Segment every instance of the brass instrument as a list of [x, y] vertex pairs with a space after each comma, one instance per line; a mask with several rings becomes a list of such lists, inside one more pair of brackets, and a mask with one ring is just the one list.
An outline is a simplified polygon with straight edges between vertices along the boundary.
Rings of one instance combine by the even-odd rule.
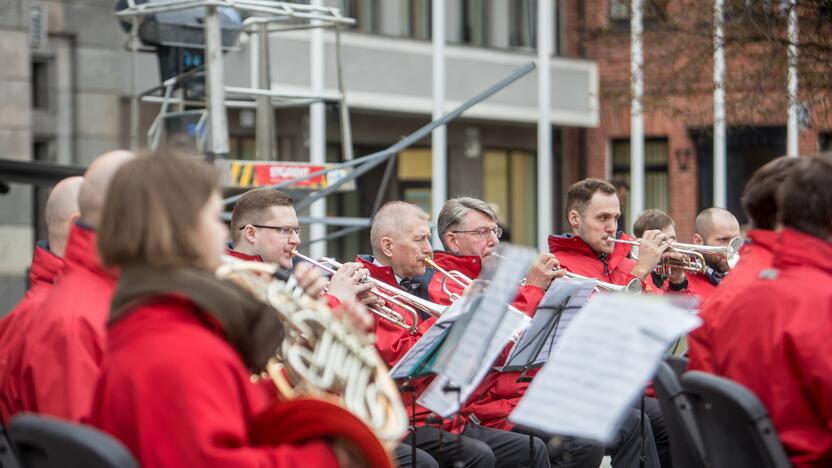
[[442, 292], [448, 296], [451, 302], [455, 302], [459, 299], [460, 294], [451, 291], [447, 286], [447, 281], [452, 280], [465, 290], [474, 280], [468, 277], [464, 274], [458, 271], [454, 270], [449, 271], [442, 268], [430, 257], [426, 257], [423, 262], [443, 275], [440, 285]]
[[596, 282], [596, 290], [600, 290], [610, 292], [624, 293], [637, 294], [641, 294], [642, 290], [641, 281], [636, 278], [632, 279], [627, 285], [618, 285], [611, 283], [601, 281], [567, 271], [564, 271], [564, 278], [583, 280], [592, 280]]
[[[689, 258], [681, 264], [670, 259], [663, 259], [661, 264], [657, 266], [657, 272], [665, 275], [669, 273], [670, 269], [677, 268], [688, 271], [706, 274], [708, 266], [703, 254], [710, 254], [726, 259], [729, 267], [733, 269], [740, 259], [739, 251], [744, 242], [742, 237], [735, 237], [726, 246], [711, 246], [696, 244], [688, 244], [676, 242], [670, 242], [669, 250], [685, 255]], [[630, 240], [616, 239], [610, 236], [609, 241], [624, 244], [631, 245], [637, 248], [640, 246], [640, 239], [634, 241]], [[633, 256], [637, 259], [637, 249]]]
[[[304, 293], [290, 276], [286, 282], [274, 278], [279, 268], [273, 264], [243, 261], [232, 257], [224, 257], [224, 262], [215, 272], [219, 278], [232, 281], [248, 290], [275, 309], [286, 330], [285, 339], [265, 369], [287, 402], [300, 402], [300, 408], [312, 401], [314, 408], [335, 400], [338, 408], [332, 408], [331, 414], [293, 414], [300, 424], [307, 422], [317, 430], [321, 420], [338, 416], [338, 420], [322, 426], [338, 427], [347, 432], [344, 437], [367, 443], [367, 437], [361, 438], [362, 430], [369, 428], [387, 452], [395, 447], [406, 432], [408, 423], [406, 412], [395, 384], [390, 377], [386, 366], [374, 346], [374, 336], [356, 328], [346, 320], [335, 317], [323, 301], [314, 299]], [[350, 428], [347, 420], [354, 416], [358, 418]], [[298, 428], [293, 428], [291, 432], [306, 433]], [[382, 458], [379, 451], [367, 450]], [[272, 439], [285, 436], [276, 434]]]
[[[375, 315], [396, 325], [413, 333], [418, 329], [419, 323], [419, 316], [417, 310], [410, 306], [374, 288], [371, 292], [385, 301], [398, 307], [412, 316], [409, 324], [402, 315], [391, 307], [384, 305], [377, 305], [369, 306], [368, 310]], [[322, 259], [322, 261], [317, 261], [293, 250], [293, 255], [323, 270], [328, 273], [334, 274], [341, 265], [330, 259]]]

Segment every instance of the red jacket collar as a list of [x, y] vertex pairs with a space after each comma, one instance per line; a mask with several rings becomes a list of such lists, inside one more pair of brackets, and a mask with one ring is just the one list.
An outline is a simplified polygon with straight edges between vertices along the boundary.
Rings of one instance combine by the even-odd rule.
[[45, 283], [51, 284], [56, 276], [63, 267], [64, 262], [61, 258], [49, 251], [45, 243], [40, 243], [36, 246], [30, 270], [30, 285], [33, 286]]
[[94, 229], [77, 221], [71, 229], [65, 252], [64, 260], [66, 264], [76, 266], [99, 274], [103, 276], [114, 277], [114, 275], [103, 267], [97, 251], [97, 237]]
[[369, 270], [371, 277], [387, 284], [398, 288], [399, 287], [394, 274], [392, 268], [388, 266], [375, 265], [373, 256], [367, 255], [360, 255], [356, 257], [356, 261], [360, 263]]
[[476, 256], [468, 256], [458, 255], [443, 251], [433, 251], [433, 259], [436, 264], [447, 271], [455, 270], [471, 279], [475, 279], [480, 276], [482, 266], [480, 257]]
[[827, 241], [791, 228], [784, 228], [779, 234], [774, 247], [774, 267], [782, 267], [806, 265], [819, 269], [832, 275], [832, 243]]
[[[597, 253], [585, 242], [580, 237], [568, 233], [560, 235], [549, 235], [548, 242], [550, 252], [556, 255], [560, 252], [566, 252], [592, 258], [601, 261]], [[630, 250], [630, 246], [626, 244], [617, 243], [614, 250], [607, 258], [607, 262], [611, 268], [615, 268], [622, 259], [626, 258]]]
[[250, 255], [234, 250], [230, 248], [225, 248], [225, 254], [246, 261], [263, 262], [262, 258], [258, 255]]
[[755, 246], [759, 246], [768, 251], [772, 251], [777, 239], [777, 234], [775, 231], [759, 229], [753, 229], [746, 232], [747, 243], [749, 240], [751, 244]]

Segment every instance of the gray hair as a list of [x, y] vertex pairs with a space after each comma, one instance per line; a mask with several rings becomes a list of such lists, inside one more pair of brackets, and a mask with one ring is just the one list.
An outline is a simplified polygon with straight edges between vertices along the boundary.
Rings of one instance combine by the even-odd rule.
[[380, 246], [381, 239], [386, 236], [396, 236], [404, 229], [409, 228], [409, 224], [414, 218], [420, 222], [428, 222], [430, 218], [424, 210], [418, 206], [404, 201], [393, 201], [385, 204], [381, 208], [375, 215], [372, 222], [370, 232], [371, 247], [373, 252], [373, 257], [379, 258], [383, 257]]
[[467, 214], [472, 211], [477, 211], [483, 213], [497, 223], [497, 216], [494, 210], [489, 204], [482, 200], [470, 197], [459, 197], [447, 201], [444, 205], [438, 217], [437, 230], [443, 245], [445, 244], [445, 234], [455, 227], [459, 225]]

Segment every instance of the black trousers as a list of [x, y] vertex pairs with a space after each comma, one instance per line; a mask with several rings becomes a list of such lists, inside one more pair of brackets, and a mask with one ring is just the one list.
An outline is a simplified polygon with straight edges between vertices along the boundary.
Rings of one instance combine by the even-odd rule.
[[[432, 456], [440, 467], [462, 466], [469, 467], [511, 467], [548, 468], [550, 465], [545, 444], [542, 440], [536, 437], [530, 438], [526, 435], [495, 429], [483, 427], [473, 423], [468, 423], [461, 435], [457, 435], [432, 427], [424, 426], [417, 429], [415, 445]], [[408, 435], [404, 441], [410, 443], [412, 439]]]
[[415, 463], [414, 462], [412, 446], [405, 444], [400, 444], [395, 450], [393, 454], [393, 460], [396, 466], [403, 468], [439, 468], [439, 465], [435, 459], [426, 452], [420, 449], [416, 448]]
[[[659, 403], [657, 399], [649, 397], [645, 397], [645, 415], [649, 418], [655, 441], [659, 459], [663, 468], [672, 468], [672, 461], [670, 448], [669, 435], [662, 416]], [[640, 401], [637, 401], [635, 408], [639, 409]]]

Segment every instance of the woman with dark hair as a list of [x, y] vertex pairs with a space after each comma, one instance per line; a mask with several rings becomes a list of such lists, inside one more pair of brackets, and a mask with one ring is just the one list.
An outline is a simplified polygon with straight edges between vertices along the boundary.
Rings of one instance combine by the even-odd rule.
[[[91, 423], [120, 439], [145, 467], [223, 467], [360, 466], [352, 443], [340, 438], [320, 439], [294, 445], [258, 446], [251, 441], [250, 427], [254, 419], [277, 401], [272, 382], [252, 382], [251, 373], [262, 370], [284, 338], [284, 330], [273, 309], [239, 287], [215, 277], [213, 270], [219, 265], [228, 230], [221, 220], [222, 206], [215, 169], [199, 160], [165, 155], [138, 157], [118, 170], [108, 191], [99, 228], [98, 248], [105, 266], [120, 270], [120, 278], [113, 299], [107, 334], [108, 347], [91, 414]], [[325, 281], [309, 269], [296, 274], [307, 292], [320, 292]], [[289, 432], [294, 428], [275, 428]]]

